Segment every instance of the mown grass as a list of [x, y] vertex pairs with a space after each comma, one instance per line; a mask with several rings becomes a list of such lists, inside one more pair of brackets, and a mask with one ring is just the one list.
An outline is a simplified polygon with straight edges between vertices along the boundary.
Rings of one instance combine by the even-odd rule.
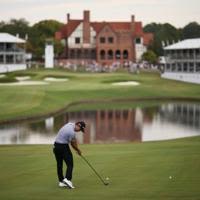
[[13, 74], [5, 74], [5, 76], [4, 77], [0, 77], [0, 83], [8, 83], [17, 82], [17, 80]]
[[94, 200], [103, 199], [108, 200], [112, 199], [119, 200], [175, 200], [179, 199], [183, 200], [198, 200], [200, 196], [199, 184], [200, 186], [200, 176], [199, 172], [200, 166], [200, 137], [193, 138], [181, 139], [172, 141], [141, 143], [117, 144], [80, 145], [80, 147], [84, 155], [102, 176], [110, 178], [110, 186], [104, 186], [86, 164], [78, 155], [74, 154], [75, 162], [73, 181], [77, 189], [71, 190], [58, 188], [57, 184], [56, 169], [56, 165], [51, 146], [47, 145], [36, 145], [0, 146], [0, 155], [1, 159], [0, 166], [0, 199], [11, 200], [18, 199], [23, 200], [34, 199], [32, 200], [50, 199], [77, 199]]
[[[130, 74], [126, 72], [121, 73], [70, 73], [60, 69], [55, 69], [51, 70], [31, 70], [20, 72], [20, 75], [25, 74], [33, 74], [32, 79], [35, 80], [43, 80], [43, 78], [48, 76], [57, 77], [65, 76], [70, 79], [65, 82], [52, 82], [48, 85], [34, 86], [0, 86], [0, 110], [2, 111], [0, 114], [0, 120], [15, 118], [48, 114], [50, 112], [55, 111], [72, 103], [85, 100], [109, 100], [116, 99], [139, 98], [164, 97], [175, 97], [186, 98], [184, 97], [196, 98], [200, 98], [200, 89], [199, 85], [185, 83], [162, 79], [158, 73], [150, 73]], [[131, 81], [129, 80], [141, 82], [139, 86], [113, 86], [109, 83], [119, 81], [117, 80]], [[19, 74], [19, 72], [15, 74]]]
[[[73, 181], [77, 189], [73, 190], [61, 189], [57, 187], [56, 165], [51, 145], [4, 145], [0, 146], [0, 199], [9, 200], [14, 200], [18, 199], [22, 200], [65, 199], [78, 199], [93, 200], [103, 199], [108, 200], [112, 199], [119, 200], [197, 200], [200, 196], [200, 176], [199, 172], [200, 166], [200, 136], [191, 138], [160, 142], [116, 144], [81, 145], [80, 147], [83, 153], [101, 175], [110, 178], [110, 185], [106, 186], [102, 185], [92, 171], [78, 155], [74, 154], [74, 161], [75, 165]], [[32, 80], [43, 80], [44, 77], [68, 77], [70, 81], [39, 86], [0, 86], [0, 120], [16, 118], [24, 116], [35, 116], [48, 113], [54, 111], [72, 103], [85, 100], [99, 101], [96, 103], [85, 103], [68, 108], [70, 110], [113, 108], [126, 108], [138, 106], [152, 106], [161, 102], [155, 98], [187, 98], [200, 99], [200, 90], [199, 85], [183, 83], [174, 81], [161, 79], [159, 74], [154, 73], [129, 74], [125, 72], [108, 74], [70, 73], [63, 70], [55, 70], [31, 70], [20, 72], [21, 76], [29, 74]], [[141, 83], [139, 86], [115, 87], [109, 83], [120, 81], [137, 81]], [[153, 98], [155, 99], [145, 101], [140, 99]], [[117, 101], [112, 101], [113, 99], [126, 100], [121, 102]], [[140, 97], [139, 101], [129, 101]], [[99, 103], [102, 99], [103, 103]]]

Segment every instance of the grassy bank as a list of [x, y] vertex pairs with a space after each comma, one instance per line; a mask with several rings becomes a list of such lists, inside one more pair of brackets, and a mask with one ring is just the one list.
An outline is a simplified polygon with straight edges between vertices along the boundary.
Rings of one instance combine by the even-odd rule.
[[200, 166], [200, 137], [193, 137], [195, 138], [181, 139], [172, 141], [158, 142], [121, 144], [99, 145], [81, 145], [82, 152], [92, 164], [104, 177], [108, 176], [110, 179], [110, 186], [103, 186], [101, 183], [80, 157], [74, 154], [75, 158], [75, 166], [73, 179], [76, 189], [74, 190], [61, 189], [57, 187], [56, 170], [55, 161], [52, 152], [52, 147], [48, 145], [10, 146], [0, 146], [0, 155], [1, 159], [0, 166], [0, 199], [8, 200], [14, 200], [18, 199], [23, 200], [34, 199], [32, 200], [53, 199], [70, 199], [94, 200], [103, 199], [108, 200], [112, 199], [119, 200], [145, 200], [149, 199], [156, 200], [195, 200], [199, 199], [200, 195], [199, 184], [200, 186], [200, 176], [199, 172]]
[[[31, 86], [0, 86], [0, 120], [10, 119], [20, 117], [43, 115], [53, 111], [55, 111], [71, 103], [84, 100], [99, 100], [118, 99], [160, 97], [181, 97], [200, 98], [200, 92], [199, 85], [191, 84], [168, 80], [161, 79], [159, 74], [155, 73], [150, 73], [130, 74], [126, 72], [120, 73], [111, 73], [107, 74], [103, 73], [96, 74], [86, 73], [70, 73], [63, 70], [53, 69], [55, 70], [28, 70], [28, 71], [12, 73], [12, 76], [18, 76], [29, 75], [32, 80], [44, 80], [45, 77], [67, 77], [69, 80], [65, 82], [51, 82], [47, 85]], [[137, 81], [141, 84], [138, 86], [112, 86], [111, 83], [118, 81], [131, 81], [129, 80]], [[80, 109], [79, 107], [74, 109]]]

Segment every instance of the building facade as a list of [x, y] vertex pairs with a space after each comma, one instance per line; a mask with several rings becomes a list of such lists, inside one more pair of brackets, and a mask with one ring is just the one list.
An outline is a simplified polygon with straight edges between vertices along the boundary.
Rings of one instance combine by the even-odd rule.
[[25, 46], [25, 40], [23, 40], [17, 37], [11, 35], [7, 33], [0, 33], [0, 73], [10, 72], [11, 71], [22, 70], [26, 69], [26, 56], [25, 49], [24, 44]]
[[165, 60], [166, 62], [164, 72], [162, 75], [163, 78], [165, 78], [183, 81], [187, 82], [196, 83], [200, 84], [200, 38], [196, 39], [187, 39], [164, 48]]
[[153, 35], [150, 33], [143, 33], [142, 22], [136, 22], [134, 16], [131, 16], [131, 20], [128, 22], [90, 22], [90, 11], [84, 11], [83, 18], [82, 20], [75, 20], [70, 18], [70, 14], [67, 14], [67, 24], [62, 27], [55, 35], [55, 38], [62, 41], [65, 45], [64, 52], [60, 55], [59, 59], [64, 61], [75, 62], [92, 62], [94, 61], [102, 65], [110, 65], [113, 63], [118, 62], [122, 64], [128, 61], [139, 62], [142, 54], [146, 51], [148, 46], [153, 41]]

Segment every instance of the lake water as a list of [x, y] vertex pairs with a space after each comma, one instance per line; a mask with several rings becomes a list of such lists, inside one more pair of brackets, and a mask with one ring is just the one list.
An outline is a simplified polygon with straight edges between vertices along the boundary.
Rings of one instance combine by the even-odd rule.
[[121, 110], [104, 110], [73, 112], [67, 112], [38, 121], [26, 121], [19, 123], [0, 124], [0, 144], [53, 144], [56, 134], [60, 127], [69, 121], [75, 122], [76, 121], [83, 120], [87, 123], [86, 134], [78, 133], [77, 138], [80, 143], [90, 144], [91, 143], [98, 143], [135, 142], [133, 141], [141, 142], [150, 141], [167, 140], [171, 139], [198, 136], [200, 135], [200, 103], [186, 103], [182, 102], [178, 103], [164, 103], [160, 105], [152, 107]]

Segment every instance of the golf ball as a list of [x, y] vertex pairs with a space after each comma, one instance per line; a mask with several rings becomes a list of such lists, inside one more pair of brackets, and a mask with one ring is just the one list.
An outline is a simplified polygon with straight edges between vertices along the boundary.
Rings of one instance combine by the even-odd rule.
[[169, 176], [169, 179], [172, 179], [172, 176]]
[[107, 182], [109, 179], [109, 177], [106, 177]]

